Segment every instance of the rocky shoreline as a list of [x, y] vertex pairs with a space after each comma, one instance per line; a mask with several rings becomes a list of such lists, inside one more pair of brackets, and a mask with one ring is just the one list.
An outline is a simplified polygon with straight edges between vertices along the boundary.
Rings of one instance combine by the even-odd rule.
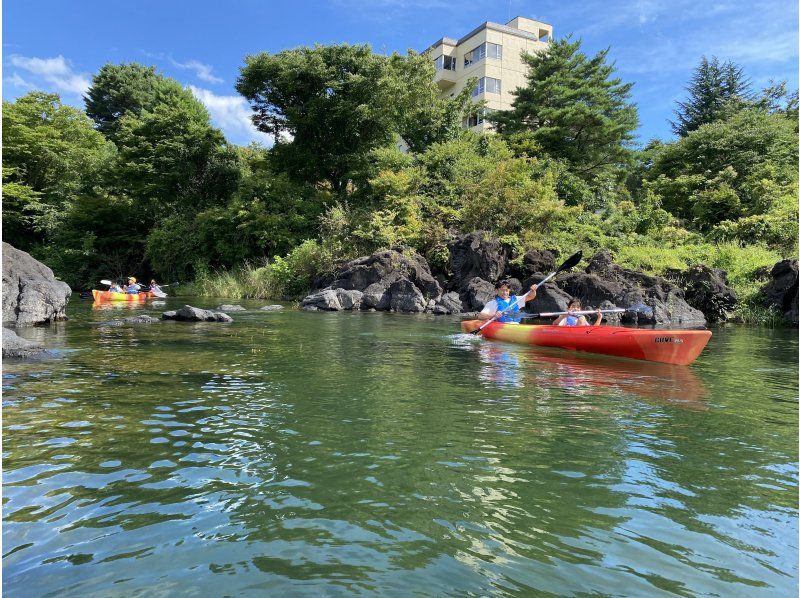
[[[531, 250], [517, 257], [497, 239], [479, 230], [456, 238], [448, 244], [449, 258], [447, 271], [433, 273], [424, 257], [402, 247], [377, 252], [345, 263], [329, 280], [318, 281], [318, 287], [301, 300], [301, 308], [310, 311], [366, 310], [442, 314], [458, 314], [479, 310], [494, 294], [494, 282], [508, 278], [514, 292], [526, 289], [556, 269], [559, 261], [551, 250]], [[685, 271], [672, 271], [663, 276], [652, 276], [616, 265], [609, 251], [601, 251], [589, 258], [589, 263], [583, 270], [564, 273], [540, 287], [537, 299], [527, 307], [532, 311], [563, 311], [571, 297], [578, 297], [587, 308], [626, 308], [643, 303], [652, 309], [652, 315], [623, 314], [621, 321], [650, 325], [702, 326], [728, 320], [737, 304], [737, 297], [728, 284], [726, 272], [700, 265]], [[798, 260], [782, 260], [771, 271], [772, 281], [763, 288], [764, 305], [774, 306], [789, 324], [798, 325]]]
[[[518, 257], [497, 239], [479, 230], [456, 238], [448, 244], [449, 258], [446, 270], [434, 273], [423, 256], [403, 247], [379, 251], [343, 264], [329, 279], [317, 281], [316, 288], [301, 301], [301, 308], [310, 311], [369, 310], [443, 315], [469, 313], [478, 310], [493, 297], [495, 281], [508, 278], [514, 292], [520, 292], [555, 270], [561, 259], [550, 250], [531, 250]], [[563, 311], [571, 297], [580, 298], [586, 308], [628, 308], [641, 303], [651, 308], [652, 314], [625, 314], [614, 322], [695, 327], [728, 320], [737, 303], [736, 295], [728, 285], [726, 272], [700, 265], [685, 271], [670, 271], [664, 277], [648, 275], [616, 265], [609, 251], [601, 251], [590, 257], [584, 269], [561, 274], [539, 288], [537, 299], [527, 307], [535, 311]], [[45, 324], [66, 319], [65, 309], [72, 291], [67, 284], [56, 279], [51, 270], [25, 252], [3, 242], [3, 358], [27, 358], [42, 354], [47, 348], [17, 336], [15, 328]], [[798, 325], [798, 259], [777, 262], [770, 272], [770, 280], [762, 290], [764, 306], [773, 306], [789, 325]], [[178, 311], [164, 313], [162, 319], [227, 322], [232, 320], [227, 314], [185, 306]], [[115, 321], [113, 325], [159, 321], [148, 316]], [[277, 311], [280, 305], [266, 305], [261, 310]], [[232, 311], [242, 310], [240, 306], [222, 305]]]

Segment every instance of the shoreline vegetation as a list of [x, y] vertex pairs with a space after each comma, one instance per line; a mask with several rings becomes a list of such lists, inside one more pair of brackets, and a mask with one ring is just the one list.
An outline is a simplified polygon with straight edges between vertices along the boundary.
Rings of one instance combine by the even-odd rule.
[[516, 260], [529, 250], [548, 250], [560, 255], [608, 250], [619, 265], [662, 276], [700, 264], [725, 271], [738, 299], [731, 321], [777, 326], [783, 318], [760, 297], [773, 266], [782, 259], [798, 259], [798, 96], [779, 81], [755, 91], [738, 65], [703, 57], [675, 110], [674, 139], [635, 143], [638, 115], [630, 94], [633, 83], [619, 79], [605, 51], [591, 57], [582, 53], [580, 41], [554, 40], [544, 53], [524, 57], [530, 72], [510, 111], [485, 114], [497, 131], [488, 135], [462, 129], [462, 120], [483, 106], [472, 104], [469, 87], [457, 97], [440, 99], [431, 61], [422, 54], [380, 56], [365, 45], [320, 45], [246, 57], [235, 88], [251, 103], [257, 128], [277, 140], [272, 147], [230, 145], [199, 100], [178, 82], [140, 64], [107, 64], [94, 76], [82, 110], [61, 103], [59, 96], [35, 91], [3, 105], [3, 240], [41, 260], [74, 289], [96, 288], [100, 279], [135, 275], [142, 279], [194, 281], [180, 292], [222, 298], [299, 299], [343, 263], [381, 249], [402, 246], [424, 257], [434, 275], [448, 278], [448, 241], [478, 229], [498, 238]]

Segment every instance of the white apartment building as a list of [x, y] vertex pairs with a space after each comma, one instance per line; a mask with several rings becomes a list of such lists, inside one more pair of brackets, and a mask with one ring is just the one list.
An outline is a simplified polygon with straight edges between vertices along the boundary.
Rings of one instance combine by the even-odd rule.
[[[491, 22], [485, 22], [458, 40], [444, 37], [426, 49], [434, 62], [436, 69], [435, 80], [441, 90], [442, 97], [454, 96], [462, 91], [470, 78], [478, 78], [478, 84], [473, 88], [472, 95], [475, 101], [486, 100], [486, 110], [510, 110], [513, 100], [512, 91], [526, 84], [526, 67], [521, 58], [522, 52], [533, 53], [543, 50], [552, 38], [552, 25], [518, 16], [504, 25]], [[463, 125], [477, 131], [489, 129], [489, 124], [483, 121], [483, 113], [477, 112], [466, 119]]]

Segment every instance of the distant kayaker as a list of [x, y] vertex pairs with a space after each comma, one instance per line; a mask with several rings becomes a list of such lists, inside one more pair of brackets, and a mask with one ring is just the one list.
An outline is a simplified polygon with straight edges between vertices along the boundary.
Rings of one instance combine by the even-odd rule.
[[141, 289], [141, 285], [137, 284], [136, 277], [130, 277], [127, 279], [128, 283], [125, 287], [125, 292], [129, 294], [138, 294]]
[[155, 294], [162, 294], [163, 292], [162, 290], [154, 279], [151, 279], [149, 287], [149, 290]]
[[[568, 313], [560, 316], [553, 322], [553, 325], [564, 326], [591, 326], [584, 315], [576, 315], [572, 313]], [[568, 303], [568, 312], [576, 312], [581, 311], [581, 300], [574, 298]], [[594, 324], [596, 326], [600, 325], [602, 318], [602, 313], [599, 308], [597, 311], [597, 319]]]
[[[511, 294], [508, 280], [500, 280], [495, 286], [495, 290], [496, 298], [487, 302], [478, 317], [482, 320], [488, 320], [493, 318], [502, 311], [508, 314], [517, 313], [524, 307], [526, 302], [533, 300], [536, 296], [536, 289], [535, 285], [531, 285], [530, 290], [525, 294], [519, 297]], [[518, 323], [516, 319], [508, 315], [502, 315], [495, 320], [499, 322], [512, 323]]]

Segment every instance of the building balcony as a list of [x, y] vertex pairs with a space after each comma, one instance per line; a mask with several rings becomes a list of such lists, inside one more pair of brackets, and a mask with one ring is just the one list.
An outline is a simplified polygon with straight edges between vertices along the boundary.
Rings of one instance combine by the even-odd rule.
[[436, 71], [434, 80], [442, 91], [444, 91], [455, 85], [457, 78], [456, 72], [452, 70], [442, 69]]

